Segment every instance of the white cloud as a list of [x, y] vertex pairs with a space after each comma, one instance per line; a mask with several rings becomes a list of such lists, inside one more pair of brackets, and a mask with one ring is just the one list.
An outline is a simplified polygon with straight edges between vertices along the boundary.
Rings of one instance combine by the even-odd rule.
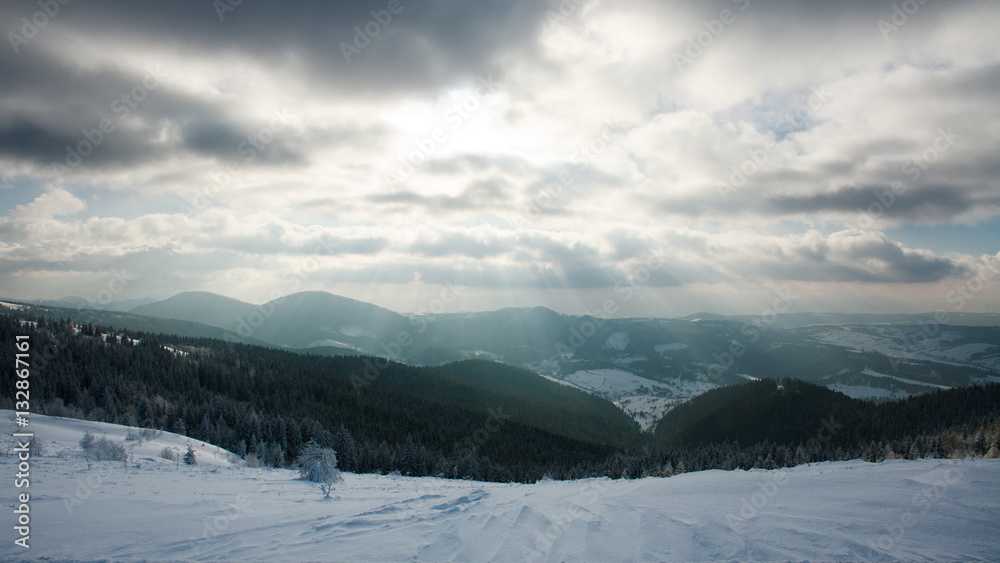
[[[125, 266], [145, 274], [129, 291], [209, 288], [247, 298], [283, 286], [318, 246], [324, 248], [302, 289], [348, 289], [361, 297], [365, 284], [422, 285], [461, 275], [491, 300], [574, 302], [553, 295], [559, 288], [596, 295], [643, 263], [650, 248], [664, 249], [670, 266], [651, 282], [652, 306], [671, 312], [670, 295], [715, 295], [719, 286], [750, 295], [773, 283], [824, 284], [857, 305], [856, 288], [905, 287], [909, 302], [928, 303], [914, 292], [969, 278], [976, 262], [958, 241], [946, 256], [911, 247], [883, 234], [894, 227], [982, 222], [1000, 214], [998, 174], [1000, 54], [994, 32], [1000, 8], [983, 2], [927, 3], [886, 42], [877, 24], [892, 8], [859, 0], [833, 4], [731, 1], [674, 3], [585, 1], [558, 23], [547, 20], [544, 4], [493, 2], [446, 11], [434, 2], [399, 17], [391, 29], [349, 65], [339, 57], [338, 38], [367, 17], [368, 8], [303, 2], [286, 18], [276, 19], [267, 7], [242, 12], [239, 26], [205, 22], [178, 8], [156, 7], [156, 18], [124, 18], [129, 9], [94, 4], [87, 13], [70, 13], [19, 57], [0, 56], [12, 79], [0, 87], [0, 166], [17, 186], [58, 186], [0, 216], [0, 281], [33, 290], [24, 280], [44, 272], [48, 289], [62, 279], [69, 294], [78, 273]], [[105, 117], [116, 119], [116, 129], [72, 174], [53, 183], [51, 165]], [[161, 66], [164, 83], [120, 121], [110, 103], [140, 83], [148, 65]], [[941, 130], [953, 132], [954, 141], [927, 162], [912, 160], [938, 146]], [[110, 10], [130, 23], [108, 29], [99, 16]], [[295, 117], [279, 131], [269, 129], [278, 110]], [[413, 171], [387, 181], [407, 158]], [[686, 50], [707, 32], [713, 37], [696, 52]], [[497, 83], [493, 92], [480, 89], [483, 78]], [[693, 59], [678, 69], [677, 53]], [[717, 27], [726, 9], [733, 21]]]
[[86, 203], [65, 190], [57, 189], [42, 194], [29, 203], [17, 206], [10, 212], [11, 216], [24, 220], [35, 220], [48, 219], [59, 216], [73, 215], [86, 209]]

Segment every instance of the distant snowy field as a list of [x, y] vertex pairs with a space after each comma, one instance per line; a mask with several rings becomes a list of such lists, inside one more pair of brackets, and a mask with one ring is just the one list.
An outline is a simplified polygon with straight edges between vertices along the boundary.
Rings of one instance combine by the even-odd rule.
[[692, 397], [718, 386], [714, 383], [676, 379], [658, 381], [642, 377], [621, 369], [593, 369], [589, 370], [579, 370], [564, 377], [560, 382], [571, 385], [589, 393], [611, 401], [639, 423], [643, 430], [648, 430], [669, 410]]
[[812, 331], [812, 340], [823, 343], [861, 351], [870, 350], [892, 357], [914, 360], [934, 361], [956, 365], [955, 361], [968, 362], [992, 369], [1000, 369], [1000, 346], [997, 342], [983, 343], [969, 343], [956, 346], [951, 343], [961, 335], [954, 332], [943, 331], [935, 338], [914, 338], [915, 329], [911, 327], [896, 327], [889, 326], [876, 328], [882, 334], [875, 334], [863, 327], [817, 328]]
[[[225, 451], [167, 432], [134, 450], [140, 469], [115, 462], [88, 463], [71, 455], [86, 430], [121, 442], [125, 427], [32, 415], [30, 429], [43, 441], [44, 457], [31, 459], [31, 547], [29, 551], [12, 544], [13, 509], [16, 460], [11, 454], [0, 456], [0, 470], [9, 478], [0, 523], [6, 531], [0, 559], [93, 559], [401, 561], [589, 561], [812, 560], [995, 560], [1000, 552], [1000, 460], [939, 460], [824, 463], [777, 471], [707, 471], [670, 477], [615, 481], [604, 479], [520, 485], [350, 474], [335, 489], [336, 500], [323, 500], [315, 485], [299, 481], [293, 471], [240, 468], [231, 464]], [[191, 442], [200, 464], [189, 467], [159, 458], [162, 447], [185, 448]], [[1, 451], [9, 452], [12, 412], [0, 410]]]

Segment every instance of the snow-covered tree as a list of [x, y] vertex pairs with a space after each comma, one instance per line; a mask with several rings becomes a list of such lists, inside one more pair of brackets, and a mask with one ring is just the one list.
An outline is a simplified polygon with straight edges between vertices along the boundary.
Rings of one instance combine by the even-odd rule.
[[187, 451], [183, 457], [184, 462], [189, 465], [193, 465], [197, 463], [196, 456], [195, 452], [189, 443]]
[[297, 460], [300, 466], [300, 475], [301, 479], [319, 483], [325, 498], [330, 498], [330, 494], [333, 484], [342, 480], [337, 465], [336, 453], [334, 449], [320, 446], [315, 440], [310, 440], [302, 449]]

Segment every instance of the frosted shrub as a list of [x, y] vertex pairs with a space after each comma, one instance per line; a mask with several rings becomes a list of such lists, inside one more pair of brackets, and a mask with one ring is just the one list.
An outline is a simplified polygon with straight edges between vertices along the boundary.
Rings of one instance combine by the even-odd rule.
[[326, 448], [321, 446], [312, 439], [303, 448], [297, 460], [300, 466], [300, 479], [320, 483], [321, 490], [324, 494], [324, 498], [330, 498], [330, 494], [333, 484], [342, 480], [337, 465], [336, 452], [331, 448]]
[[127, 457], [126, 451], [123, 444], [116, 444], [105, 437], [95, 438], [91, 433], [87, 432], [80, 442], [85, 458], [89, 461], [125, 461]]
[[263, 465], [258, 455], [254, 453], [250, 453], [245, 456], [242, 463], [244, 467], [251, 468], [259, 468]]

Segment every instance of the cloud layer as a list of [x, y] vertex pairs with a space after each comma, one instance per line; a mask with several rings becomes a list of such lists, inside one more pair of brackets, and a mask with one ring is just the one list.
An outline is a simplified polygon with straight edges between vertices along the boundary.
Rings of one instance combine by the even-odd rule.
[[[946, 306], [945, 295], [995, 265], [1000, 249], [954, 238], [928, 249], [887, 235], [950, 225], [988, 225], [987, 232], [1000, 231], [1000, 106], [995, 102], [1000, 80], [1000, 6], [985, 2], [776, 2], [765, 0], [663, 3], [643, 0], [534, 2], [389, 0], [374, 2], [182, 2], [65, 4], [12, 1], [1, 7], [7, 42], [0, 52], [0, 286], [8, 297], [50, 298], [98, 292], [114, 270], [134, 274], [121, 299], [201, 288], [257, 302], [302, 288], [332, 291], [415, 311], [447, 281], [467, 287], [463, 308], [543, 304], [579, 313], [628, 294], [630, 314], [682, 314], [702, 309], [755, 313], [775, 286], [801, 287], [806, 310], [922, 310]], [[991, 280], [968, 305], [976, 310], [1000, 310], [1000, 293]]]

